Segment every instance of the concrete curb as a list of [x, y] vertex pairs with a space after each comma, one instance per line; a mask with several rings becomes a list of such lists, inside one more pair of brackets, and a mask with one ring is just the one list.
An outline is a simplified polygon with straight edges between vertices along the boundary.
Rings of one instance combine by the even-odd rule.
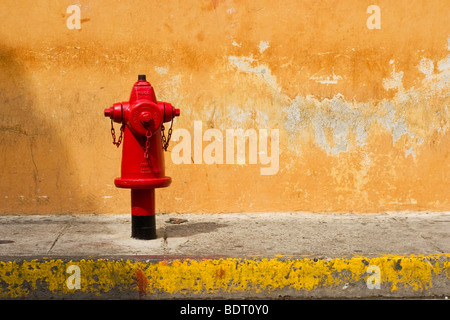
[[[0, 216], [0, 299], [121, 299], [150, 300], [173, 299], [366, 299], [395, 298], [444, 299], [450, 295], [450, 270], [449, 213], [397, 212], [374, 214], [253, 213], [245, 214], [168, 214], [156, 216], [158, 239], [147, 241], [130, 238], [130, 215], [58, 215]], [[172, 224], [172, 219], [183, 219], [184, 223]]]
[[296, 258], [289, 256], [281, 256], [274, 258], [221, 258], [217, 259], [203, 258], [152, 257], [128, 258], [90, 258], [86, 259], [62, 258], [21, 258], [9, 259], [4, 256], [0, 262], [0, 297], [4, 299], [307, 299], [316, 298], [320, 299], [339, 298], [347, 299], [362, 298], [435, 298], [446, 299], [450, 294], [450, 253], [429, 255], [386, 255], [375, 257], [360, 257], [328, 259]]

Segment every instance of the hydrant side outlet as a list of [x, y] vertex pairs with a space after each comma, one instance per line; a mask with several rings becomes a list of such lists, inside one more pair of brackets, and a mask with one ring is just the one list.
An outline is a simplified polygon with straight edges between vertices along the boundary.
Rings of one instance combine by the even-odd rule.
[[[146, 79], [146, 75], [140, 75], [132, 90], [129, 101], [116, 103], [110, 108], [104, 110], [104, 116], [111, 118], [111, 132], [114, 145], [119, 146], [123, 140], [121, 176], [114, 180], [116, 187], [131, 189], [132, 238], [141, 239], [156, 239], [155, 213], [155, 197], [154, 188], [169, 187], [172, 178], [165, 176], [164, 154], [162, 150], [167, 150], [172, 130], [173, 119], [180, 115], [180, 110], [173, 107], [170, 103], [157, 101], [153, 88]], [[117, 142], [113, 122], [121, 123], [120, 133]], [[170, 128], [166, 134], [164, 124], [170, 121]]]

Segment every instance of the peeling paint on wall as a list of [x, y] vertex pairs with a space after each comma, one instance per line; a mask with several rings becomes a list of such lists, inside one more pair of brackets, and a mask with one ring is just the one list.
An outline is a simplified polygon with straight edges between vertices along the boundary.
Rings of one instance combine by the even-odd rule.
[[265, 65], [257, 65], [252, 68], [252, 65], [256, 60], [251, 57], [239, 57], [232, 56], [228, 57], [230, 64], [236, 66], [238, 71], [246, 73], [254, 74], [261, 78], [271, 89], [279, 93], [281, 90], [277, 84], [276, 77], [272, 75], [270, 69]]
[[[390, 77], [383, 79], [383, 87], [387, 90], [398, 90], [394, 100], [388, 101], [381, 101], [379, 108], [371, 112], [367, 112], [368, 105], [364, 103], [348, 102], [342, 95], [338, 94], [331, 99], [324, 99], [320, 101], [312, 96], [303, 97], [298, 95], [293, 99], [282, 93], [280, 87], [273, 76], [268, 66], [259, 64], [252, 68], [250, 63], [256, 63], [255, 59], [246, 57], [242, 58], [229, 57], [230, 62], [237, 67], [239, 72], [255, 74], [265, 82], [269, 88], [274, 90], [286, 100], [290, 101], [290, 105], [282, 109], [285, 115], [284, 127], [292, 139], [300, 130], [304, 130], [306, 126], [313, 125], [316, 143], [328, 153], [333, 155], [348, 151], [350, 146], [348, 138], [351, 131], [356, 133], [356, 145], [361, 146], [366, 144], [367, 131], [374, 122], [382, 124], [392, 135], [393, 145], [404, 135], [408, 134], [411, 138], [415, 138], [415, 133], [409, 130], [404, 118], [398, 118], [394, 105], [401, 106], [411, 99], [418, 100], [418, 92], [413, 88], [405, 92], [402, 82], [403, 72], [392, 71]], [[448, 84], [448, 78], [449, 70], [447, 58], [438, 62], [440, 73], [435, 75], [431, 78], [434, 66], [433, 61], [423, 58], [417, 67], [427, 77], [421, 90], [426, 91], [428, 86], [432, 86], [435, 90], [443, 90]], [[325, 133], [328, 130], [332, 131], [332, 141], [328, 142]], [[411, 146], [408, 152], [405, 151], [405, 156], [414, 153]], [[242, 118], [236, 119], [236, 123], [242, 122]], [[424, 139], [419, 137], [421, 144]], [[391, 59], [390, 64], [395, 63]], [[299, 150], [294, 146], [293, 149]]]

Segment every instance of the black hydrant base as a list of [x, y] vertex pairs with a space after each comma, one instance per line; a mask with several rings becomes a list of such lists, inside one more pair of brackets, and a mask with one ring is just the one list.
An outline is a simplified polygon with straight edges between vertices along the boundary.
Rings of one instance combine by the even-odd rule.
[[156, 230], [155, 215], [147, 216], [138, 216], [132, 215], [132, 233], [131, 237], [136, 239], [149, 240], [157, 238], [156, 234]]

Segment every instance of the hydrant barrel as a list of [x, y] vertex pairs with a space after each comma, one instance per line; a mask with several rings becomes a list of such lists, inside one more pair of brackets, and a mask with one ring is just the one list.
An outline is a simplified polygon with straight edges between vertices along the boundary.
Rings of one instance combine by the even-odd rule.
[[156, 234], [155, 207], [155, 193], [154, 189], [131, 189], [132, 223], [132, 237], [139, 239], [156, 239], [157, 235]]

